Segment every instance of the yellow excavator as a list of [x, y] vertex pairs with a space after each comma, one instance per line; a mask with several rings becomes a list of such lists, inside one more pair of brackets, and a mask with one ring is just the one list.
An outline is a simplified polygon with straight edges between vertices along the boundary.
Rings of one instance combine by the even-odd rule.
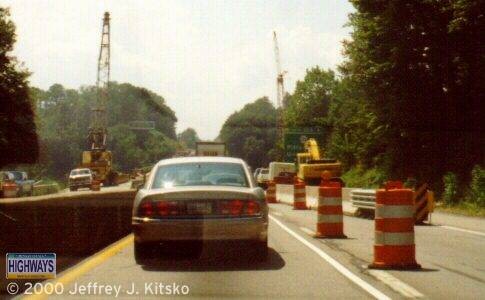
[[305, 141], [304, 146], [306, 152], [302, 153], [297, 153], [297, 168], [298, 172], [297, 175], [299, 179], [304, 181], [308, 185], [318, 185], [320, 184], [322, 172], [327, 171], [331, 172], [331, 181], [339, 181], [343, 187], [343, 182], [341, 178], [341, 164], [339, 161], [332, 159], [323, 159], [317, 141], [312, 138]]

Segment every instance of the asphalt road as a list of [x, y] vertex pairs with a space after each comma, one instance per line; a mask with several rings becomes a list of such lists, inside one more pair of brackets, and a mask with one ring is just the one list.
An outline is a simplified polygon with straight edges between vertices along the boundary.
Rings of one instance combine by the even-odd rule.
[[[349, 238], [344, 240], [325, 240], [312, 238], [316, 217], [315, 211], [295, 211], [285, 204], [273, 204], [270, 211], [269, 242], [270, 252], [268, 261], [263, 263], [254, 262], [246, 248], [230, 244], [210, 244], [205, 246], [201, 258], [197, 259], [186, 256], [170, 256], [155, 261], [146, 266], [136, 265], [133, 255], [133, 240], [131, 235], [119, 243], [58, 275], [57, 281], [64, 284], [64, 293], [59, 297], [83, 298], [90, 296], [106, 298], [110, 296], [105, 286], [112, 286], [111, 296], [115, 296], [115, 289], [119, 288], [118, 297], [148, 296], [159, 297], [168, 295], [167, 286], [178, 287], [179, 293], [188, 292], [188, 296], [196, 298], [221, 298], [231, 297], [254, 298], [296, 298], [300, 299], [317, 298], [345, 299], [352, 298], [388, 298], [479, 299], [485, 292], [485, 233], [476, 231], [465, 232], [438, 226], [416, 226], [417, 261], [424, 267], [421, 271], [370, 271], [366, 267], [373, 259], [373, 221], [352, 217], [344, 217], [345, 231]], [[80, 295], [79, 287], [85, 288], [84, 295]], [[163, 283], [164, 288], [156, 289]]]

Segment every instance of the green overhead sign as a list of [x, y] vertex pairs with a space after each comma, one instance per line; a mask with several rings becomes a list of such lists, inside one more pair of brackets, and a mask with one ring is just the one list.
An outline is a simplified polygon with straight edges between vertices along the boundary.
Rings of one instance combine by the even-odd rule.
[[296, 157], [297, 153], [305, 152], [304, 145], [305, 141], [310, 138], [314, 138], [318, 142], [319, 146], [322, 146], [324, 134], [322, 132], [310, 131], [291, 131], [284, 134], [284, 139], [285, 161], [288, 162], [296, 162]]

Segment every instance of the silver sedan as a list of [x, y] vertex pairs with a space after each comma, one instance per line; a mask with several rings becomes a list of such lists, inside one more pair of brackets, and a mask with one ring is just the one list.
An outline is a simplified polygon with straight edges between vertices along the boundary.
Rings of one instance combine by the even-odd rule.
[[144, 187], [138, 191], [135, 199], [133, 211], [132, 224], [135, 237], [135, 258], [138, 263], [142, 263], [153, 247], [165, 242], [182, 241], [197, 241], [234, 240], [247, 242], [253, 250], [255, 257], [259, 260], [263, 260], [267, 257], [268, 209], [262, 189], [257, 187], [246, 163], [241, 159], [225, 157], [186, 157], [162, 160], [154, 166]]

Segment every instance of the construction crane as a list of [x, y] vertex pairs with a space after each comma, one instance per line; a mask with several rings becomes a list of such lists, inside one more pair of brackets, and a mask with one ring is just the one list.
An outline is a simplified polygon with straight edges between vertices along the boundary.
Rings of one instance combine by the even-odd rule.
[[273, 34], [274, 48], [276, 65], [277, 75], [276, 81], [277, 87], [277, 109], [279, 110], [277, 124], [278, 132], [280, 139], [283, 137], [283, 121], [284, 99], [285, 94], [284, 85], [284, 76], [286, 73], [286, 71], [282, 71], [279, 50], [278, 42], [276, 33], [274, 30]]
[[89, 131], [89, 140], [91, 144], [91, 149], [94, 150], [96, 149], [105, 150], [106, 148], [107, 129], [106, 104], [108, 100], [108, 88], [110, 77], [110, 16], [108, 12], [105, 12], [103, 20], [100, 51], [98, 59], [97, 76], [96, 86], [97, 88], [97, 95], [96, 104], [92, 111], [92, 116], [91, 125]]
[[275, 31], [273, 32], [274, 48], [276, 65], [277, 75], [276, 84], [277, 82], [277, 107], [279, 108], [283, 108], [283, 103], [285, 91], [284, 88], [284, 76], [286, 73], [286, 71], [282, 71], [280, 57], [279, 53], [279, 49], [276, 32]]
[[112, 169], [112, 152], [107, 150], [107, 122], [106, 105], [108, 101], [108, 92], [110, 76], [110, 16], [109, 12], [105, 12], [102, 25], [101, 45], [98, 60], [96, 87], [97, 87], [96, 102], [92, 111], [92, 117], [88, 135], [88, 139], [90, 146], [90, 150], [83, 151], [82, 158], [81, 167], [90, 168], [94, 175], [94, 179], [101, 182], [105, 185], [110, 185], [115, 184], [117, 175]]

